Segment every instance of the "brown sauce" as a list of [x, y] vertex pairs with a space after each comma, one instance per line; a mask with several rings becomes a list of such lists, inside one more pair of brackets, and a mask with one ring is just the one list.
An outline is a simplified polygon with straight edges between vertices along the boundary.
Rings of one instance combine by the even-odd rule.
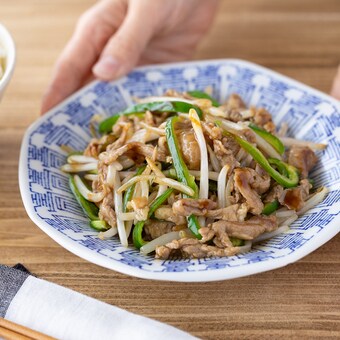
[[301, 209], [303, 205], [303, 201], [301, 195], [301, 191], [292, 189], [293, 190], [287, 190], [284, 200], [284, 204], [290, 209], [297, 210]]

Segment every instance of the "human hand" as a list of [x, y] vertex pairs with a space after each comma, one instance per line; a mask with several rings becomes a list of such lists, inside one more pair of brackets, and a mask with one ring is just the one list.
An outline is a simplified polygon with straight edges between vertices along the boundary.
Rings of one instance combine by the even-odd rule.
[[137, 65], [185, 60], [192, 56], [198, 43], [209, 28], [217, 7], [218, 0], [104, 0], [99, 2], [80, 17], [74, 33], [58, 60], [55, 67], [51, 82], [43, 99], [42, 108], [43, 113], [77, 90], [93, 76], [106, 81], [117, 78], [127, 73]]
[[333, 87], [332, 85], [331, 95], [337, 99], [340, 100], [340, 65], [339, 65], [336, 76], [335, 77], [333, 81]]

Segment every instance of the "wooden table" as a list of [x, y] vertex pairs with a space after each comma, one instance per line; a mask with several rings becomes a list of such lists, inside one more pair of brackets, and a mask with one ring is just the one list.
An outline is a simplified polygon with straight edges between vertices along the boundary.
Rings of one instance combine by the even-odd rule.
[[[18, 187], [17, 172], [20, 144], [25, 128], [38, 117], [41, 97], [49, 79], [53, 63], [73, 30], [77, 17], [95, 1], [88, 0], [0, 0], [0, 19], [12, 32], [17, 43], [18, 61], [14, 77], [0, 106], [0, 163], [0, 263], [11, 265], [20, 262], [40, 277], [117, 306], [173, 325], [200, 337], [208, 339], [244, 338], [340, 338], [340, 236], [336, 237], [321, 248], [298, 262], [281, 269], [249, 277], [229, 281], [197, 284], [148, 281], [126, 276], [86, 262], [63, 249], [47, 236], [29, 220], [22, 205]], [[221, 4], [214, 26], [196, 54], [196, 59], [231, 57], [247, 59], [274, 69], [328, 93], [340, 56], [340, 2], [336, 0], [288, 0], [282, 1], [260, 0], [224, 0]]]

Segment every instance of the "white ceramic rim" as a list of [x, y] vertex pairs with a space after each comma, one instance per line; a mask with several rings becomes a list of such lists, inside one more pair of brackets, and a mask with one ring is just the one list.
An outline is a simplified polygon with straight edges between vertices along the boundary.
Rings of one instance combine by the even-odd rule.
[[[30, 194], [24, 190], [28, 187], [27, 151], [28, 137], [40, 123], [40, 118], [28, 128], [23, 138], [20, 155], [19, 168], [19, 185], [22, 198], [25, 208], [31, 220], [42, 230], [60, 245], [72, 253], [88, 261], [103, 267], [128, 275], [140, 278], [166, 281], [189, 282], [206, 282], [224, 280], [242, 277], [279, 268], [295, 262], [314, 251], [335, 236], [340, 230], [340, 219], [336, 218], [328, 224], [328, 227], [323, 229], [319, 233], [300, 248], [291, 253], [282, 257], [261, 262], [253, 263], [248, 263], [243, 266], [230, 267], [193, 272], [151, 272], [127, 265], [121, 263], [90, 250], [73, 241], [66, 236], [56, 230], [45, 222], [40, 220], [37, 216], [32, 205]], [[231, 62], [248, 67], [258, 69], [263, 73], [278, 78], [291, 85], [299, 87], [319, 97], [331, 102], [340, 111], [340, 103], [330, 96], [290, 78], [253, 63], [238, 59], [215, 59], [209, 60], [153, 65], [145, 66], [137, 68], [137, 70], [145, 70], [152, 69], [156, 67], [162, 69], [177, 66], [195, 66], [225, 62]], [[44, 118], [51, 116], [57, 110], [68, 103], [71, 102], [83, 92], [92, 87], [96, 80], [72, 95], [45, 114]], [[120, 80], [112, 82], [115, 83], [120, 82]]]
[[6, 51], [6, 55], [5, 59], [6, 59], [4, 74], [2, 78], [0, 80], [0, 91], [3, 91], [5, 89], [9, 82], [13, 73], [16, 61], [16, 49], [14, 41], [12, 36], [8, 30], [4, 25], [0, 23], [0, 44], [4, 49]]

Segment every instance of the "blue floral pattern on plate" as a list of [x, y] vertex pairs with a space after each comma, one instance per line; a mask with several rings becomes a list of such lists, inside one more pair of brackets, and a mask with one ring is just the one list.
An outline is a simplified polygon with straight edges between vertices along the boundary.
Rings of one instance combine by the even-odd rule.
[[[309, 253], [327, 241], [340, 230], [340, 113], [339, 104], [331, 98], [304, 85], [254, 64], [238, 60], [227, 60], [221, 60], [150, 66], [137, 69], [119, 81], [109, 83], [95, 82], [84, 88], [34, 123], [27, 131], [23, 141], [20, 160], [20, 187], [26, 210], [33, 221], [48, 234], [64, 247], [78, 255], [97, 264], [128, 274], [144, 278], [180, 281], [207, 281], [239, 277], [279, 267], [292, 262]], [[328, 147], [318, 155], [320, 160], [311, 175], [317, 186], [326, 185], [331, 191], [323, 202], [293, 223], [291, 230], [268, 241], [257, 245], [248, 253], [225, 258], [214, 258], [195, 260], [172, 260], [166, 261], [156, 260], [151, 256], [144, 257], [135, 249], [122, 247], [116, 239], [103, 241], [97, 237], [97, 233], [90, 228], [87, 219], [70, 192], [65, 174], [60, 171], [60, 166], [66, 162], [66, 153], [60, 148], [64, 144], [76, 150], [83, 150], [90, 139], [89, 121], [94, 114], [111, 115], [132, 104], [132, 98], [163, 94], [169, 88], [181, 91], [196, 89], [204, 89], [208, 86], [212, 88], [213, 96], [222, 101], [232, 93], [239, 93], [248, 105], [265, 107], [273, 114], [275, 122], [279, 127], [282, 122], [289, 123], [289, 135], [299, 138], [321, 143], [327, 143]]]

